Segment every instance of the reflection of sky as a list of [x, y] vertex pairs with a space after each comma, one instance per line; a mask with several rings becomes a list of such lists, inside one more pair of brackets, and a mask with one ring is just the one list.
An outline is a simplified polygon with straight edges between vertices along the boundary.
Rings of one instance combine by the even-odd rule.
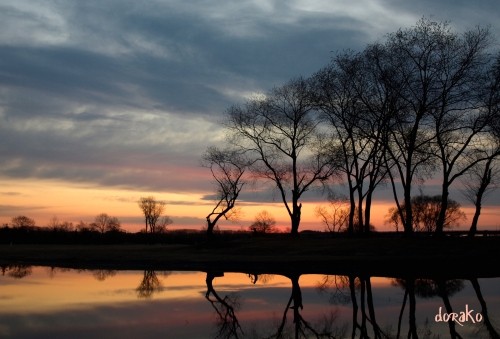
[[[50, 273], [50, 269], [36, 267], [28, 277], [16, 279], [7, 275], [0, 276], [0, 337], [27, 338], [81, 338], [96, 337], [117, 338], [158, 337], [181, 338], [210, 338], [215, 331], [216, 313], [205, 297], [206, 287], [205, 282], [206, 274], [202, 272], [155, 272], [163, 288], [152, 294], [150, 298], [138, 298], [137, 288], [144, 277], [143, 272], [135, 271], [114, 272], [102, 280], [103, 275], [88, 271], [57, 271]], [[237, 295], [240, 305], [235, 311], [245, 334], [271, 335], [276, 331], [291, 294], [291, 281], [284, 276], [268, 276], [254, 285], [248, 275], [240, 273], [227, 273], [222, 277], [216, 277], [213, 281], [214, 290], [223, 298], [227, 295]], [[332, 285], [321, 293], [317, 287], [324, 277], [320, 275], [304, 275], [299, 278], [304, 307], [300, 313], [307, 322], [314, 326], [320, 326], [323, 319], [331, 314], [336, 316], [335, 325], [341, 327], [350, 324], [352, 313], [351, 304], [331, 303], [331, 295], [336, 290]], [[372, 278], [372, 288], [377, 322], [383, 330], [390, 328], [395, 332], [404, 293], [403, 288], [392, 285], [389, 278]], [[447, 337], [448, 325], [434, 323], [434, 315], [443, 304], [441, 299], [435, 297], [427, 299], [417, 297], [417, 322], [422, 330], [427, 320], [430, 331]], [[500, 279], [479, 279], [483, 295], [488, 305], [490, 317], [496, 325], [500, 325], [500, 297], [498, 288]], [[453, 308], [459, 312], [467, 305], [475, 310], [481, 310], [470, 282], [464, 281], [464, 289], [450, 297]], [[463, 328], [458, 326], [457, 330], [467, 338], [475, 328], [467, 323]], [[403, 334], [408, 327], [408, 304], [403, 317]], [[288, 324], [292, 323], [292, 312], [288, 312]], [[348, 297], [349, 290], [342, 290]]]

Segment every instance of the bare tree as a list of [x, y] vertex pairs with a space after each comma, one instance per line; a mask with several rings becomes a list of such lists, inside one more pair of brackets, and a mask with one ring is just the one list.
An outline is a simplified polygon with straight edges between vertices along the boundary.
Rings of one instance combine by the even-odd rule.
[[372, 60], [367, 58], [368, 53], [362, 54], [346, 53], [337, 56], [328, 67], [324, 68], [313, 76], [316, 103], [322, 112], [324, 118], [331, 127], [332, 138], [337, 144], [342, 154], [342, 163], [341, 168], [345, 175], [348, 187], [350, 208], [348, 218], [348, 232], [353, 233], [355, 228], [360, 231], [370, 232], [371, 207], [372, 197], [376, 187], [386, 176], [384, 157], [385, 143], [382, 136], [386, 133], [386, 119], [381, 115], [387, 113], [379, 106], [375, 107], [375, 98], [382, 100], [388, 100], [374, 92], [373, 81], [370, 81]]
[[250, 163], [248, 159], [242, 153], [232, 149], [226, 149], [222, 150], [215, 147], [209, 147], [203, 156], [202, 162], [202, 166], [210, 169], [216, 185], [216, 205], [206, 217], [207, 225], [207, 234], [212, 235], [215, 227], [219, 219], [223, 217], [228, 220], [235, 216], [234, 211], [235, 204], [242, 189], [245, 184], [244, 175]]
[[51, 229], [55, 231], [69, 232], [75, 230], [75, 228], [72, 222], [65, 221], [61, 221], [56, 217], [58, 216], [53, 216], [49, 221], [48, 225], [47, 226]]
[[[433, 113], [446, 103], [442, 100], [444, 87], [443, 78], [447, 77], [445, 65], [450, 61], [446, 59], [447, 51], [451, 43], [456, 37], [450, 31], [446, 24], [433, 22], [422, 18], [413, 28], [398, 31], [388, 36], [387, 43], [378, 47], [385, 50], [377, 61], [380, 66], [380, 72], [388, 77], [388, 84], [400, 99], [401, 106], [393, 114], [390, 124], [387, 152], [389, 158], [394, 164], [393, 171], [389, 172], [395, 200], [405, 233], [412, 233], [413, 216], [411, 207], [412, 189], [417, 179], [421, 182], [435, 171], [436, 165], [435, 132], [433, 126]], [[399, 196], [397, 186], [401, 185], [403, 196], [402, 201]]]
[[323, 182], [330, 178], [337, 169], [336, 164], [332, 159], [331, 142], [320, 133], [316, 113], [311, 97], [310, 86], [306, 80], [299, 78], [271, 91], [264, 97], [251, 100], [243, 106], [235, 106], [229, 109], [227, 119], [227, 129], [232, 133], [230, 141], [256, 161], [252, 168], [252, 172], [255, 176], [271, 181], [276, 187], [291, 220], [291, 233], [297, 236], [300, 223], [302, 205], [300, 201], [302, 195], [316, 183]]
[[347, 231], [349, 228], [349, 220], [350, 210], [349, 203], [346, 199], [338, 198], [331, 196], [328, 199], [329, 202], [327, 206], [317, 206], [315, 209], [316, 216], [318, 216], [321, 220], [325, 226], [327, 231], [332, 232], [338, 232]]
[[167, 230], [167, 226], [172, 224], [173, 222], [173, 220], [168, 216], [163, 216], [155, 223], [155, 227], [152, 228], [152, 233], [165, 233]]
[[264, 210], [263, 210], [255, 216], [255, 220], [249, 228], [252, 231], [256, 233], [269, 233], [273, 232], [276, 224], [276, 220], [275, 219], [268, 211]]
[[12, 227], [34, 227], [35, 225], [35, 220], [23, 215], [21, 215], [12, 218], [11, 223]]
[[463, 181], [464, 186], [463, 193], [468, 200], [474, 204], [475, 210], [469, 232], [469, 236], [474, 236], [477, 231], [477, 226], [482, 207], [483, 200], [493, 189], [497, 188], [500, 175], [500, 168], [498, 165], [498, 159], [500, 155], [500, 53], [489, 74], [490, 78], [486, 87], [485, 103], [484, 108], [490, 118], [488, 122], [488, 132], [477, 145], [474, 154], [475, 158], [481, 161], [474, 161], [472, 166], [465, 177]]
[[121, 225], [118, 219], [119, 218], [109, 216], [105, 213], [102, 213], [95, 217], [94, 222], [89, 225], [91, 229], [99, 232], [102, 234], [107, 232], [118, 231], [121, 229]]
[[140, 197], [138, 204], [144, 215], [145, 219], [145, 232], [147, 233], [149, 228], [149, 233], [161, 233], [165, 231], [167, 226], [173, 222], [170, 217], [166, 216], [162, 219], [161, 217], [165, 210], [166, 202], [155, 199], [152, 195], [148, 197]]
[[442, 56], [438, 67], [440, 79], [438, 91], [440, 92], [440, 103], [432, 110], [435, 132], [435, 143], [438, 149], [437, 156], [439, 160], [442, 178], [441, 205], [440, 211], [436, 225], [436, 232], [442, 233], [445, 222], [450, 186], [478, 163], [488, 159], [481, 156], [481, 141], [487, 132], [490, 121], [495, 118], [495, 112], [485, 104], [488, 100], [483, 99], [486, 66], [490, 59], [486, 52], [490, 44], [490, 35], [487, 29], [478, 29], [474, 31], [468, 31], [462, 36], [446, 32], [448, 36], [444, 46], [438, 51]]
[[[429, 232], [435, 232], [438, 227], [438, 219], [442, 206], [441, 202], [442, 200], [441, 196], [429, 196], [422, 195], [412, 197], [411, 206], [413, 218], [412, 219], [412, 231]], [[446, 229], [452, 228], [458, 225], [462, 221], [466, 219], [465, 213], [462, 211], [459, 203], [450, 199], [447, 203], [448, 208], [446, 209], [445, 220], [442, 226]], [[386, 222], [393, 225], [397, 231], [398, 230], [400, 221], [399, 213], [397, 208], [391, 208]], [[403, 205], [403, 210], [406, 210]]]
[[481, 213], [483, 200], [490, 192], [497, 188], [497, 184], [494, 180], [500, 176], [500, 169], [498, 165], [494, 163], [495, 159], [496, 158], [492, 157], [471, 169], [463, 182], [464, 186], [462, 192], [467, 199], [474, 205], [475, 209], [472, 221], [469, 230], [469, 235], [472, 236], [476, 235], [479, 218]]

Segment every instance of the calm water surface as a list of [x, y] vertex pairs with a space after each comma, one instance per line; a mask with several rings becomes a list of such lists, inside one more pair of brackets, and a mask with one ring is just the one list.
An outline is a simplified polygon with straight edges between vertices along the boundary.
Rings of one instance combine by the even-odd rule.
[[[457, 280], [398, 279], [379, 277], [355, 277], [324, 275], [259, 275], [225, 272], [115, 271], [98, 270], [94, 271], [41, 267], [3, 266], [0, 278], [0, 338], [353, 338], [373, 337], [388, 338], [407, 337], [409, 333], [420, 338], [449, 338], [455, 336], [465, 338], [491, 338], [500, 333], [500, 278]], [[439, 322], [439, 309], [445, 318], [452, 313], [458, 314], [455, 322]], [[468, 316], [459, 321], [460, 312], [467, 312]]]

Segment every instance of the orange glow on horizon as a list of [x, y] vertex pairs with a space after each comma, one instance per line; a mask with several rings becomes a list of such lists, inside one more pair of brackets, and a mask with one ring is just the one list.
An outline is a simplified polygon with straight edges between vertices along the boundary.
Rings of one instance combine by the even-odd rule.
[[[214, 206], [214, 202], [202, 199], [205, 194], [211, 194], [211, 192], [187, 193], [150, 192], [116, 188], [94, 187], [82, 184], [72, 184], [56, 181], [22, 180], [0, 180], [2, 187], [0, 209], [0, 225], [7, 224], [17, 215], [25, 215], [35, 220], [38, 226], [46, 226], [54, 216], [60, 221], [68, 221], [76, 224], [80, 221], [91, 223], [97, 214], [104, 213], [118, 217], [124, 229], [135, 233], [143, 227], [143, 217], [137, 203], [138, 199], [143, 196], [154, 196], [158, 199], [166, 201], [167, 205], [165, 214], [171, 217], [174, 222], [168, 229], [202, 229], [205, 225], [205, 218]], [[238, 205], [241, 212], [237, 221], [220, 221], [219, 229], [247, 230], [257, 214], [266, 209], [277, 220], [277, 229], [285, 233], [290, 228], [290, 219], [282, 203], [278, 201], [271, 203], [258, 203], [241, 201]], [[301, 226], [299, 230], [313, 230], [324, 231], [325, 227], [315, 213], [316, 206], [328, 204], [323, 201], [319, 202], [303, 202]], [[385, 223], [387, 212], [395, 204], [385, 201], [374, 201], [372, 209], [372, 223], [378, 231], [393, 231], [391, 227]], [[482, 211], [479, 228], [496, 230], [500, 229], [500, 210], [493, 206], [485, 206]], [[471, 206], [464, 206], [463, 209], [467, 216], [467, 220], [458, 229], [468, 229], [474, 210]]]

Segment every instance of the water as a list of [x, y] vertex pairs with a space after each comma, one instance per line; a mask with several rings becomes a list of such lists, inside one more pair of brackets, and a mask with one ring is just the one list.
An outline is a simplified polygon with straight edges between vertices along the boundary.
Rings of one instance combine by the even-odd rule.
[[[406, 338], [409, 332], [421, 338], [449, 338], [457, 334], [464, 338], [489, 338], [500, 332], [500, 278], [486, 278], [466, 280], [447, 280], [397, 279], [381, 277], [355, 277], [324, 275], [292, 275], [288, 276], [265, 274], [257, 276], [244, 273], [218, 272], [124, 271], [88, 270], [19, 266], [3, 267], [0, 277], [0, 338], [318, 338], [352, 338], [361, 338], [363, 333], [370, 337], [396, 338], [399, 332], [401, 338]], [[451, 323], [435, 321], [441, 307], [441, 317], [445, 313], [469, 311], [470, 317]]]

